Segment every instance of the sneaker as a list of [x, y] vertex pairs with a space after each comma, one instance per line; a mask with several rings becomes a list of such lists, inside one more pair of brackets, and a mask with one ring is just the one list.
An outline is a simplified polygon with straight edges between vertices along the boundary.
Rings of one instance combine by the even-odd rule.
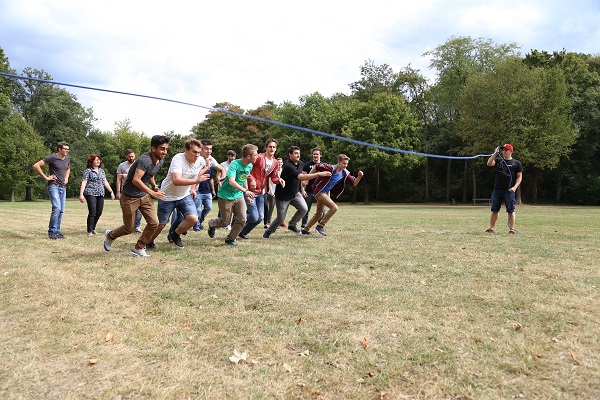
[[181, 236], [175, 232], [173, 232], [170, 236], [173, 242], [179, 249], [183, 249], [184, 247], [184, 246], [181, 240]]
[[226, 228], [227, 231], [231, 231], [231, 225], [228, 225]]
[[237, 236], [239, 237], [246, 240], [250, 238], [249, 237], [247, 234], [241, 233]]
[[204, 230], [205, 229], [203, 225], [201, 223], [198, 229], [199, 230]]
[[281, 223], [280, 226], [285, 227], [287, 227], [287, 225], [285, 221]]
[[266, 223], [264, 226], [264, 229], [268, 229], [269, 227], [268, 223], [267, 225]]
[[301, 230], [300, 230], [295, 226], [290, 226], [292, 225], [288, 226], [288, 230], [292, 231], [294, 233], [299, 235], [300, 233], [301, 235]]
[[92, 232], [88, 232], [87, 235], [89, 237], [91, 237], [95, 234]]
[[171, 234], [170, 233], [167, 235], [167, 239], [169, 243], [173, 243], [173, 239]]
[[309, 231], [305, 229], [304, 228], [301, 232], [302, 235], [310, 235], [313, 233]]
[[155, 250], [156, 248], [156, 246], [154, 242], [151, 242], [147, 244], [146, 247], [147, 250]]
[[141, 258], [152, 257], [146, 253], [145, 249], [136, 249], [135, 247], [131, 249], [131, 254], [136, 257], [143, 257]]
[[108, 231], [107, 229], [104, 235], [104, 240], [103, 244], [104, 248], [106, 251], [110, 251], [112, 246], [113, 240], [114, 239], [110, 239], [108, 235], [110, 234], [111, 230], [109, 229]]
[[137, 233], [141, 233], [143, 232], [141, 228], [138, 226], [139, 227], [135, 227], [134, 232]]
[[237, 242], [235, 240], [227, 239], [226, 238], [225, 243], [226, 245], [235, 246], [237, 246]]
[[52, 240], [56, 240], [57, 238], [57, 236], [55, 234], [51, 233], [49, 233], [48, 236], [48, 238]]
[[207, 231], [210, 238], [214, 238], [215, 234], [216, 228], [212, 227], [209, 226], [208, 231]]
[[492, 234], [494, 233], [494, 230], [490, 228], [486, 230], [485, 233]]
[[318, 225], [315, 229], [317, 232], [323, 236], [326, 236], [327, 235], [326, 232], [325, 232], [323, 227], [319, 226]]
[[271, 231], [267, 229], [267, 231], [266, 229], [262, 236], [263, 239], [269, 239], [270, 235], [274, 232], [271, 232]]
[[59, 233], [55, 235], [55, 238], [58, 239], [64, 239], [66, 238], [63, 234], [59, 232]]
[[509, 231], [509, 235], [514, 235], [515, 234], [515, 230], [514, 229], [510, 229]]

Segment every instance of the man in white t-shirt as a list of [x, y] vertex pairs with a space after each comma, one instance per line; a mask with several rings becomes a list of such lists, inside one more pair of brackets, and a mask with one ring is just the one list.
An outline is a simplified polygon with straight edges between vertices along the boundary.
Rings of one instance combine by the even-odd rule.
[[154, 242], [167, 223], [174, 210], [183, 215], [183, 220], [177, 222], [168, 237], [178, 248], [183, 249], [184, 247], [180, 236], [194, 225], [198, 219], [198, 213], [194, 202], [196, 185], [210, 178], [205, 172], [208, 168], [201, 155], [202, 144], [196, 138], [189, 138], [184, 145], [184, 153], [177, 153], [172, 160], [167, 175], [161, 184], [160, 190], [164, 193], [164, 197], [159, 200], [157, 213], [159, 221], [158, 227], [154, 233], [150, 247], [155, 247]]

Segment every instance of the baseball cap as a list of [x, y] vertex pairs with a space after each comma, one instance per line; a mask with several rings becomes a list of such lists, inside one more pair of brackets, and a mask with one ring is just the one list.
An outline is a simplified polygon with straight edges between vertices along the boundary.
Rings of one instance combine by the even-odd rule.
[[499, 147], [502, 149], [504, 149], [505, 148], [511, 151], [511, 152], [515, 150], [514, 149], [512, 145], [510, 144], [505, 144]]

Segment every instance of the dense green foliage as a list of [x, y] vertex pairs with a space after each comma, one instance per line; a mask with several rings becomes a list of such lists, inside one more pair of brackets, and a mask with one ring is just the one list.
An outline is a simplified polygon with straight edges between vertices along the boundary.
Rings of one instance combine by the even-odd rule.
[[[397, 72], [387, 64], [378, 65], [369, 59], [360, 68], [360, 79], [349, 84], [350, 94], [337, 93], [328, 98], [317, 92], [300, 96], [298, 103], [287, 102], [277, 105], [270, 101], [251, 111], [227, 102], [218, 103], [213, 108], [333, 134], [345, 139], [341, 140], [215, 111], [191, 128], [196, 138], [213, 140], [215, 158], [222, 162], [228, 149], [239, 151], [245, 143], [255, 143], [262, 149], [266, 138], [273, 137], [279, 140], [279, 155], [285, 159], [287, 146], [298, 145], [306, 161], [313, 147], [322, 148], [324, 162], [334, 162], [339, 152], [351, 156], [350, 171], [364, 170], [365, 175], [359, 188], [344, 192], [345, 200], [404, 202], [470, 201], [472, 197], [489, 197], [494, 172], [485, 166], [485, 158], [463, 161], [428, 158], [385, 151], [353, 143], [360, 141], [398, 149], [445, 155], [490, 154], [497, 145], [509, 142], [515, 146], [515, 157], [524, 163], [524, 179], [518, 196], [525, 202], [550, 201], [585, 204], [600, 204], [600, 166], [595, 161], [600, 155], [600, 57], [563, 51], [551, 53], [534, 50], [523, 57], [516, 50], [517, 44], [497, 44], [489, 40], [453, 36], [447, 42], [424, 54], [432, 59], [430, 65], [437, 73], [437, 80], [431, 84], [419, 71], [408, 66]], [[25, 80], [14, 81], [0, 76], [0, 149], [2, 156], [0, 199], [45, 197], [44, 185], [30, 168], [35, 159], [53, 151], [57, 142], [64, 139], [71, 144], [72, 182], [77, 182], [89, 153], [100, 153], [110, 182], [114, 182], [114, 173], [127, 148], [132, 148], [138, 155], [148, 150], [149, 138], [133, 128], [128, 120], [116, 122], [113, 132], [102, 132], [95, 128], [93, 110], [84, 108], [71, 93], [52, 84]], [[173, 132], [165, 132], [173, 139], [167, 161], [183, 148], [184, 137]], [[28, 67], [22, 72], [26, 76], [51, 80], [50, 74]], [[12, 73], [8, 58], [0, 47], [0, 70]], [[78, 185], [70, 185], [68, 195], [76, 196]]]

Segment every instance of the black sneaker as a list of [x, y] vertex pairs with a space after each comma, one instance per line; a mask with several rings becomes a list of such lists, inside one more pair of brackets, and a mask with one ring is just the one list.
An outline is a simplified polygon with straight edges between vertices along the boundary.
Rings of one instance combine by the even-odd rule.
[[309, 231], [305, 229], [304, 228], [301, 232], [302, 235], [310, 235], [313, 233]]
[[59, 239], [65, 239], [65, 236], [61, 233], [60, 232], [54, 236], [56, 237], [54, 238]]
[[146, 245], [146, 250], [156, 250], [156, 246], [154, 242], [151, 242]]
[[227, 239], [226, 238], [225, 243], [226, 245], [235, 246], [237, 246], [237, 242], [235, 240]]
[[241, 233], [237, 236], [239, 237], [246, 240], [250, 238], [249, 237], [247, 234]]
[[182, 243], [180, 235], [175, 232], [174, 232], [170, 235], [173, 242], [179, 249], [183, 249], [184, 247], [183, 243]]
[[208, 230], [208, 234], [210, 238], [214, 238], [215, 234], [216, 228], [212, 227], [209, 226]]
[[267, 229], [267, 231], [266, 229], [262, 236], [263, 239], [269, 239], [270, 235], [274, 232], [272, 232]]
[[300, 233], [301, 235], [301, 230], [296, 227], [297, 226], [290, 226], [292, 225], [288, 226], [288, 230], [292, 231], [294, 233], [299, 235]]
[[167, 239], [169, 243], [173, 243], [173, 239], [171, 234], [170, 233], [167, 235]]
[[323, 227], [319, 226], [318, 225], [315, 229], [317, 232], [323, 236], [326, 236], [327, 235], [326, 232], [325, 232]]

